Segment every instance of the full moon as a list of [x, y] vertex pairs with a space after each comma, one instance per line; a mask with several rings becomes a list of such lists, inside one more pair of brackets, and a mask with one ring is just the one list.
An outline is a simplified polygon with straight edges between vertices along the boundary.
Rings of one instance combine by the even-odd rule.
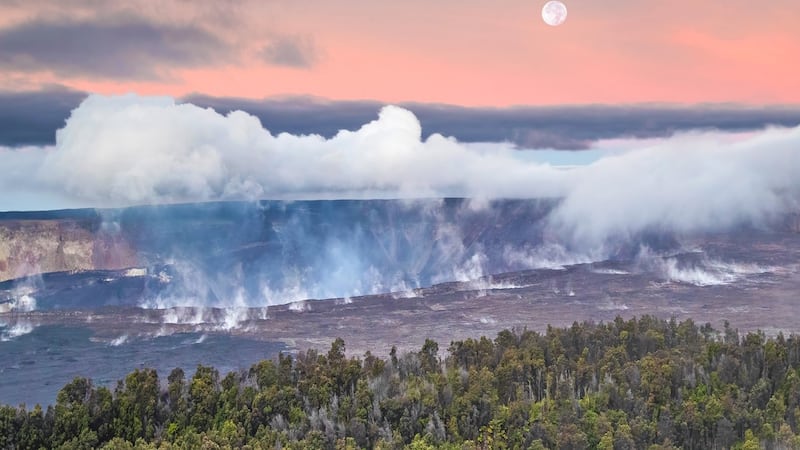
[[544, 22], [551, 26], [557, 26], [563, 24], [567, 17], [567, 9], [564, 3], [560, 1], [548, 1], [544, 6], [542, 10], [542, 18]]

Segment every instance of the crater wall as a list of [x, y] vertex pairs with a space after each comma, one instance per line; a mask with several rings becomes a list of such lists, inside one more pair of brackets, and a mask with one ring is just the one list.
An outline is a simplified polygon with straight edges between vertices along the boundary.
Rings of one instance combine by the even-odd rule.
[[135, 252], [124, 238], [107, 233], [98, 229], [92, 221], [70, 220], [0, 220], [0, 282], [41, 273], [101, 269], [118, 269], [137, 265], [137, 260]]

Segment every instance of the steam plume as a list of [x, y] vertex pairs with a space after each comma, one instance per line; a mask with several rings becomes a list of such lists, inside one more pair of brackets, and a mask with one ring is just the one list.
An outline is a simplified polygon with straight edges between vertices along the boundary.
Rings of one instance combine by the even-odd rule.
[[723, 229], [743, 223], [758, 223], [796, 207], [800, 189], [800, 129], [767, 129], [738, 140], [723, 133], [688, 133], [647, 144], [646, 148], [621, 152], [586, 166], [568, 169], [533, 162], [510, 144], [471, 146], [435, 133], [423, 141], [420, 123], [410, 111], [392, 106], [383, 107], [377, 119], [354, 131], [342, 131], [329, 139], [316, 135], [271, 134], [255, 117], [239, 110], [223, 116], [213, 110], [176, 102], [171, 98], [128, 96], [107, 97], [91, 95], [74, 112], [58, 134], [55, 147], [20, 150], [0, 149], [0, 162], [5, 172], [0, 188], [9, 194], [50, 192], [96, 206], [230, 199], [292, 198], [438, 197], [442, 196], [539, 198], [556, 197], [564, 199], [548, 219], [554, 234], [580, 245], [599, 245], [612, 237], [623, 238], [646, 230], [688, 232]]

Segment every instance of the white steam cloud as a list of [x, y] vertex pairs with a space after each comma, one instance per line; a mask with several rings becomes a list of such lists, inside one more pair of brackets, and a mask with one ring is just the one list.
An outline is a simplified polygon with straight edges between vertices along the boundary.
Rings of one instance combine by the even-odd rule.
[[436, 134], [423, 142], [420, 123], [412, 113], [399, 107], [389, 106], [382, 109], [378, 119], [353, 132], [342, 131], [329, 140], [316, 135], [296, 136], [284, 133], [274, 136], [252, 115], [239, 111], [223, 116], [210, 109], [203, 109], [190, 104], [177, 104], [170, 98], [127, 96], [119, 97], [91, 96], [74, 110], [65, 127], [58, 131], [56, 148], [45, 159], [38, 172], [39, 178], [76, 196], [103, 204], [136, 204], [224, 199], [374, 195], [413, 197], [452, 193], [475, 195], [487, 191], [496, 196], [528, 196], [535, 187], [534, 196], [555, 196], [563, 193], [555, 170], [545, 166], [519, 163], [510, 147], [490, 154], [473, 151], [451, 139]]
[[648, 148], [602, 159], [588, 166], [577, 169], [564, 201], [552, 217], [553, 223], [572, 232], [574, 238], [595, 243], [609, 236], [627, 236], [643, 230], [673, 231], [686, 233], [719, 230], [743, 223], [757, 224], [777, 214], [798, 210], [800, 194], [800, 127], [792, 129], [769, 129], [743, 140], [732, 142], [720, 134], [692, 134], [673, 137]]
[[320, 136], [272, 135], [255, 117], [239, 110], [226, 115], [162, 97], [117, 96], [111, 97], [92, 95], [74, 111], [50, 149], [0, 150], [0, 190], [10, 195], [48, 192], [98, 206], [234, 199], [413, 197], [462, 196], [480, 198], [564, 198], [549, 220], [555, 233], [571, 242], [598, 245], [610, 237], [624, 237], [648, 229], [690, 232], [722, 229], [741, 223], [756, 223], [797, 207], [800, 187], [800, 129], [767, 129], [736, 141], [721, 133], [693, 133], [648, 143], [646, 148], [626, 151], [585, 166], [566, 169], [535, 162], [509, 144], [466, 145], [436, 133], [422, 141], [420, 121], [409, 111], [390, 105], [381, 110], [378, 118], [355, 131], [342, 131], [328, 140]]

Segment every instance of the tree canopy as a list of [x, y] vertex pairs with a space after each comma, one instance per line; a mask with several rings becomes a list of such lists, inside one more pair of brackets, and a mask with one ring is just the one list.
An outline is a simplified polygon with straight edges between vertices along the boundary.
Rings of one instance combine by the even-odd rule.
[[646, 316], [626, 321], [620, 318], [608, 323], [576, 323], [568, 328], [549, 328], [544, 334], [524, 329], [503, 330], [493, 340], [485, 337], [452, 342], [442, 355], [438, 343], [427, 339], [420, 350], [399, 355], [394, 349], [387, 360], [368, 352], [362, 357], [348, 357], [344, 340], [336, 339], [327, 353], [310, 350], [259, 362], [247, 370], [220, 375], [214, 367], [197, 366], [189, 379], [183, 369], [175, 369], [162, 381], [154, 369], [135, 370], [111, 390], [84, 378], [76, 378], [60, 391], [53, 407], [27, 407], [0, 406], [0, 448], [23, 449], [53, 448], [160, 449], [229, 448], [334, 449], [380, 448], [437, 449], [584, 449], [623, 449], [800, 448], [800, 337], [779, 335], [769, 338], [759, 331], [741, 336], [727, 325], [719, 332], [710, 326]]

